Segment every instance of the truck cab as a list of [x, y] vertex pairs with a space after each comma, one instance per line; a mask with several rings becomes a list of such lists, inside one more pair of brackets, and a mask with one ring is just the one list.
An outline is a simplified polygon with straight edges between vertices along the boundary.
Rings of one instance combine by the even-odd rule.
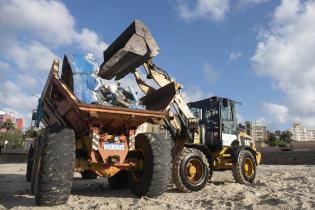
[[199, 101], [188, 103], [188, 105], [191, 111], [198, 120], [199, 125], [198, 132], [195, 132], [194, 140], [195, 142], [199, 140], [200, 144], [204, 144], [208, 146], [213, 151], [221, 149], [225, 146], [231, 146], [234, 142], [238, 140], [238, 136], [239, 130], [238, 126], [236, 113], [235, 106], [237, 102], [229, 99], [214, 96], [210, 98]]

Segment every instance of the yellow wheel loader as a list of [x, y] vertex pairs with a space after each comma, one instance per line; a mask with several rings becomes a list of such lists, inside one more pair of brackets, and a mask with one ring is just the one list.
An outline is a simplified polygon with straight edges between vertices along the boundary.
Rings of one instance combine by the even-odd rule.
[[[173, 165], [172, 171], [173, 181], [179, 190], [183, 192], [196, 191], [202, 189], [211, 177], [213, 171], [228, 170], [232, 171], [236, 182], [241, 183], [250, 183], [255, 180], [256, 172], [256, 167], [260, 163], [261, 157], [260, 153], [256, 150], [254, 141], [251, 137], [239, 131], [235, 106], [237, 102], [226, 98], [214, 97], [190, 103], [186, 103], [181, 94], [182, 85], [171, 79], [167, 72], [163, 70], [153, 63], [153, 57], [157, 55], [160, 51], [158, 46], [146, 25], [139, 20], [135, 20], [104, 52], [104, 61], [101, 66], [99, 72], [99, 76], [108, 80], [112, 79], [119, 80], [128, 74], [132, 73], [139, 87], [145, 95], [140, 101], [148, 110], [164, 111], [168, 114], [164, 120], [164, 126], [169, 132], [174, 142], [172, 150]], [[159, 87], [158, 89], [148, 84], [148, 82], [142, 79], [138, 67], [143, 66], [146, 72], [148, 80], [154, 80]]]

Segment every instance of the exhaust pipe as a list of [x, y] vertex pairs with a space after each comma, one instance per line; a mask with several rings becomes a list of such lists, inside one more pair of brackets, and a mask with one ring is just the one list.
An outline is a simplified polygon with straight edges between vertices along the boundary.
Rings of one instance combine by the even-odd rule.
[[109, 47], [104, 51], [104, 62], [101, 64], [100, 69], [98, 74], [101, 78], [109, 80], [115, 77], [115, 80], [119, 80], [129, 73], [133, 72], [136, 68], [140, 66], [146, 61], [155, 56], [159, 53], [159, 48], [149, 30], [145, 24], [139, 20], [135, 20]]

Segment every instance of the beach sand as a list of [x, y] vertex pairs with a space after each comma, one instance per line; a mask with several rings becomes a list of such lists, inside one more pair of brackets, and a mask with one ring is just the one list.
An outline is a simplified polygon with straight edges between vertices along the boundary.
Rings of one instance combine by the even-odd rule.
[[[150, 198], [146, 197], [138, 198], [132, 194], [130, 190], [110, 190], [107, 179], [99, 178], [95, 180], [81, 180], [79, 174], [74, 178], [72, 192], [67, 204], [54, 207], [53, 209], [265, 209], [315, 209], [315, 166], [301, 166], [263, 165], [258, 167], [257, 179], [255, 183], [248, 185], [242, 185], [234, 182], [231, 171], [221, 172], [215, 172], [211, 180], [205, 188], [199, 192], [185, 193], [180, 193], [171, 184], [167, 191], [161, 196], [157, 198]], [[0, 164], [0, 209], [52, 209], [52, 207], [35, 207], [34, 197], [30, 193], [30, 184], [25, 181], [26, 164]]]

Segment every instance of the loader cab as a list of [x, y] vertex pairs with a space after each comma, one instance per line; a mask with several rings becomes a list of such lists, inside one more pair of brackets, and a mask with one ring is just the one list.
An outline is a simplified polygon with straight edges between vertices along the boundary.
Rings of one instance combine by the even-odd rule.
[[199, 138], [201, 144], [204, 144], [214, 150], [220, 149], [224, 146], [231, 146], [233, 141], [237, 140], [238, 132], [238, 127], [236, 115], [235, 106], [236, 102], [232, 100], [226, 98], [216, 97], [212, 97], [201, 101], [193, 102], [188, 104], [192, 112], [198, 120], [199, 123], [198, 132], [195, 133], [195, 137]]

